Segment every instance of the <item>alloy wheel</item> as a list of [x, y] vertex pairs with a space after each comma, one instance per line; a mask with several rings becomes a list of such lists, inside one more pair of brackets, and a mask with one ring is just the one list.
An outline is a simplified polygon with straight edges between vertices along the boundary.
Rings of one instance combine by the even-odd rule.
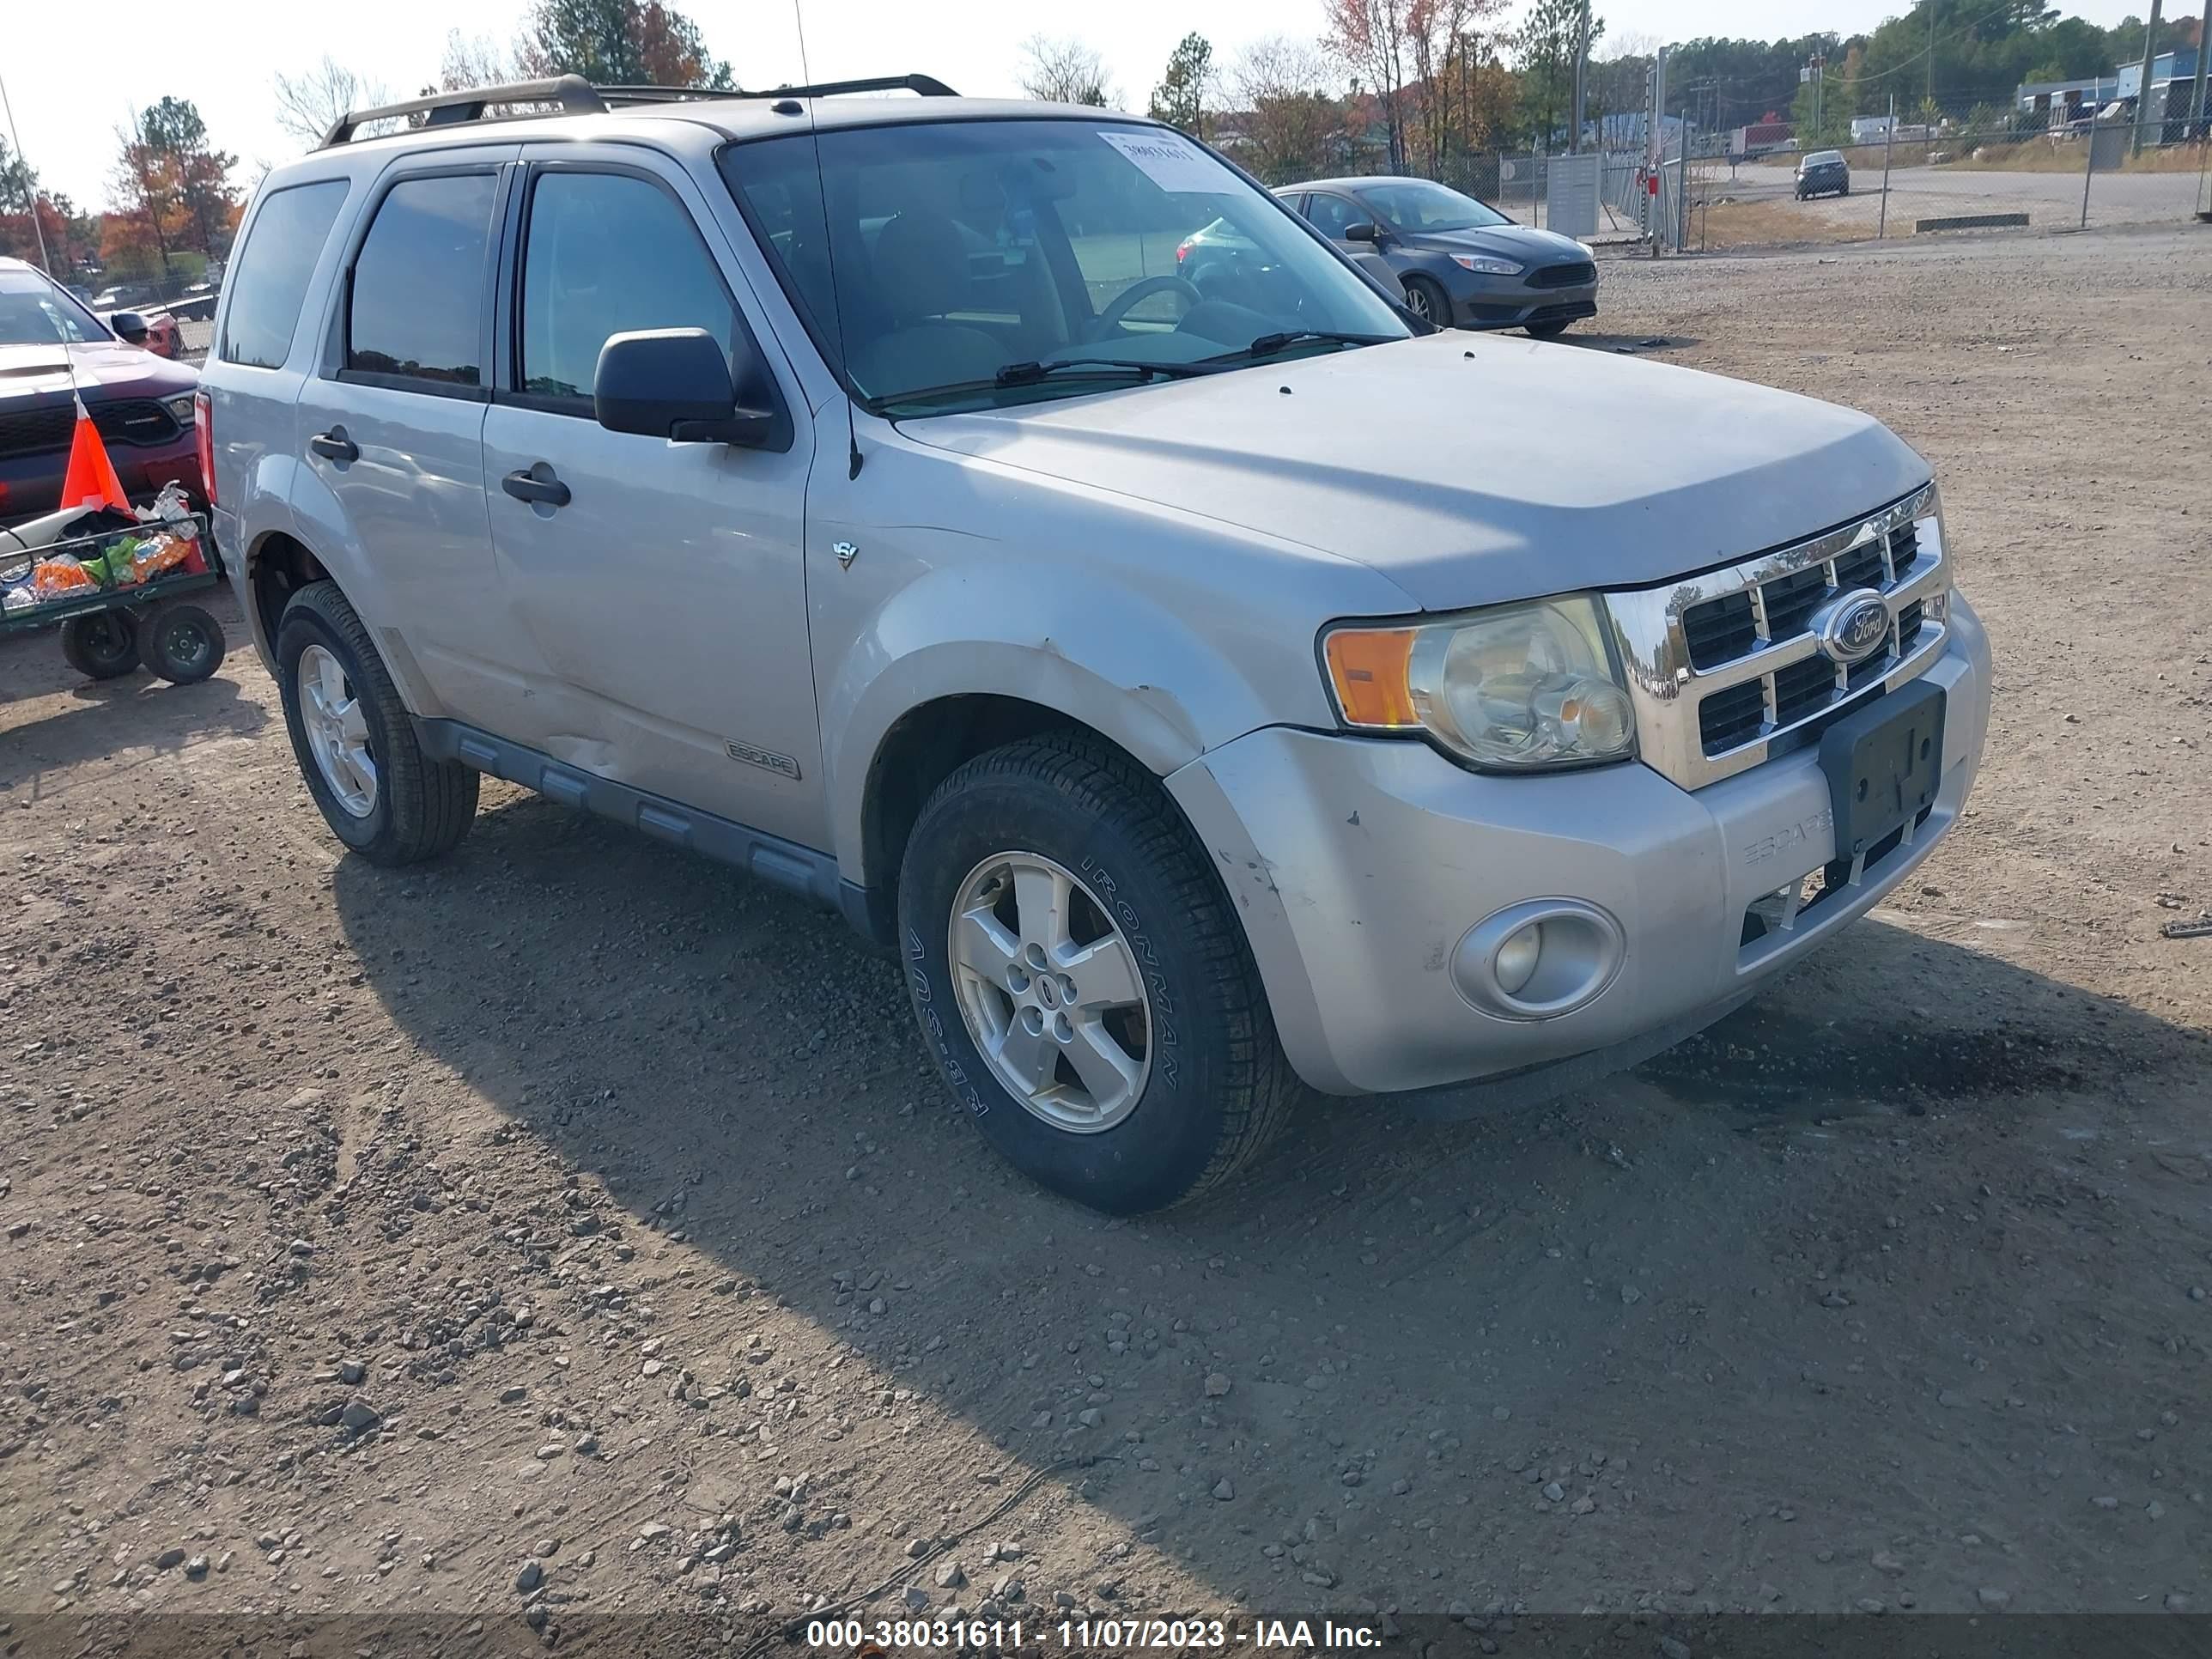
[[357, 818], [368, 818], [376, 806], [379, 786], [377, 764], [361, 701], [339, 658], [321, 644], [309, 644], [301, 653], [297, 670], [300, 714], [310, 750], [325, 785], [345, 811]]
[[969, 1036], [999, 1083], [1034, 1115], [1062, 1131], [1089, 1134], [1114, 1127], [1134, 1110], [1149, 1076], [1152, 1026], [1149, 994], [1133, 952], [1123, 933], [1089, 887], [1065, 867], [1038, 854], [1011, 851], [994, 854], [975, 866], [958, 888], [949, 927], [948, 957], [953, 986]]

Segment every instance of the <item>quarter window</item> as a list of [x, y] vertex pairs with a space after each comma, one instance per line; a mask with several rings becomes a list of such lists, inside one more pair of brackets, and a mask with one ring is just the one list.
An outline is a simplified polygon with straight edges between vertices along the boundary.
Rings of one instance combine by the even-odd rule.
[[485, 173], [415, 178], [401, 180], [385, 198], [355, 263], [349, 305], [345, 366], [348, 369], [471, 388], [483, 385], [482, 316], [496, 179]]
[[265, 198], [255, 215], [244, 248], [233, 261], [228, 277], [229, 295], [219, 358], [226, 362], [270, 368], [281, 367], [289, 355], [307, 289], [334, 220], [349, 191], [346, 180], [335, 179], [280, 189]]
[[732, 356], [740, 336], [737, 309], [688, 212], [671, 196], [648, 179], [624, 174], [554, 171], [541, 174], [533, 188], [523, 265], [520, 389], [540, 397], [586, 400], [592, 393], [599, 352], [611, 335], [633, 331], [678, 327], [704, 329]]

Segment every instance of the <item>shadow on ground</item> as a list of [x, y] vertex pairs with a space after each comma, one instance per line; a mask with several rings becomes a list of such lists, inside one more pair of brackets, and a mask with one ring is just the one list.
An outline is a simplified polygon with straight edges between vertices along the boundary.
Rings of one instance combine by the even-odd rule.
[[[1946, 1513], [1999, 1513], [2028, 1562], [2075, 1572], [2075, 1606], [2108, 1595], [2063, 1523], [2031, 1512], [2055, 1412], [2075, 1434], [2125, 1441], [2138, 1416], [2099, 1382], [2107, 1347], [2165, 1328], [2128, 1250], [2108, 1240], [2063, 1271], [2104, 1175], [2065, 1164], [2097, 1152], [2057, 1131], [2085, 1118], [2109, 1134], [2130, 1081], [2204, 1066], [2200, 1036], [1987, 957], [1870, 921], [1720, 1029], [1589, 1097], [1454, 1126], [1415, 1123], [1376, 1103], [1316, 1103], [1260, 1166], [1218, 1198], [1168, 1216], [1113, 1224], [1044, 1195], [1005, 1170], [947, 1102], [912, 1034], [900, 975], [829, 917], [714, 866], [532, 799], [487, 811], [453, 861], [403, 874], [345, 860], [332, 876], [341, 923], [370, 983], [408, 1036], [658, 1231], [681, 1225], [686, 1239], [1033, 1466], [1085, 1446], [1111, 1453], [1083, 1493], [1210, 1583], [1234, 1589], [1285, 1571], [1258, 1547], [1324, 1516], [1338, 1583], [1413, 1607], [1553, 1583], [1571, 1602], [1677, 1577], [1750, 1600], [1760, 1565], [1741, 1534], [1749, 1510], [1792, 1503], [1857, 1553], [1831, 1572], [1838, 1600], [1873, 1536], [1947, 1481]], [[1953, 1416], [1993, 1352], [2036, 1412]], [[1592, 1498], [1576, 1522], [1528, 1484], [1540, 1470]], [[1978, 1354], [1945, 1336], [1963, 1299], [1986, 1338]], [[855, 1267], [896, 1292], [872, 1311], [852, 1291]], [[1232, 1397], [1209, 1401], [1200, 1383], [1215, 1369], [1236, 1378]], [[1097, 1432], [1077, 1426], [1091, 1396], [1112, 1401]]]

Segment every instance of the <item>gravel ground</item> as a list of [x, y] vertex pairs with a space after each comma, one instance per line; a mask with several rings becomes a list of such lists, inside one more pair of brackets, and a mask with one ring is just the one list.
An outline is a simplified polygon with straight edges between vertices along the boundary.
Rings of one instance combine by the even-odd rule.
[[452, 1612], [544, 1638], [597, 1612], [650, 1613], [738, 1633], [884, 1584], [870, 1616], [903, 1609], [1470, 1613], [1711, 1608], [2139, 1611], [2212, 1606], [2212, 1129], [2207, 1121], [2212, 942], [2160, 933], [2210, 906], [2212, 232], [1606, 267], [1604, 334], [1582, 337], [1867, 406], [1930, 455], [1997, 658], [1998, 699], [1981, 787], [1959, 829], [1892, 904], [1711, 1035], [1586, 1098], [1450, 1127], [1349, 1103], [1313, 1108], [1252, 1176], [1194, 1211], [1115, 1224], [1041, 1195], [990, 1157], [929, 1074], [894, 967], [786, 896], [501, 787], [452, 861], [401, 876], [340, 858], [299, 784], [271, 684], [245, 647], [201, 687], [76, 684], [47, 635], [0, 645], [0, 853], [15, 872], [0, 933], [0, 1613]]

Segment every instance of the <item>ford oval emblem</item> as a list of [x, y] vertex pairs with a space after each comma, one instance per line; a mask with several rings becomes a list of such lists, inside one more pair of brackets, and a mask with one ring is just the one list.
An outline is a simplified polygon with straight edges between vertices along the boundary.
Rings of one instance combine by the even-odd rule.
[[1879, 595], [1868, 589], [1847, 593], [1830, 604], [1815, 620], [1814, 629], [1822, 651], [1836, 662], [1847, 665], [1860, 662], [1884, 649], [1892, 629], [1889, 610]]

